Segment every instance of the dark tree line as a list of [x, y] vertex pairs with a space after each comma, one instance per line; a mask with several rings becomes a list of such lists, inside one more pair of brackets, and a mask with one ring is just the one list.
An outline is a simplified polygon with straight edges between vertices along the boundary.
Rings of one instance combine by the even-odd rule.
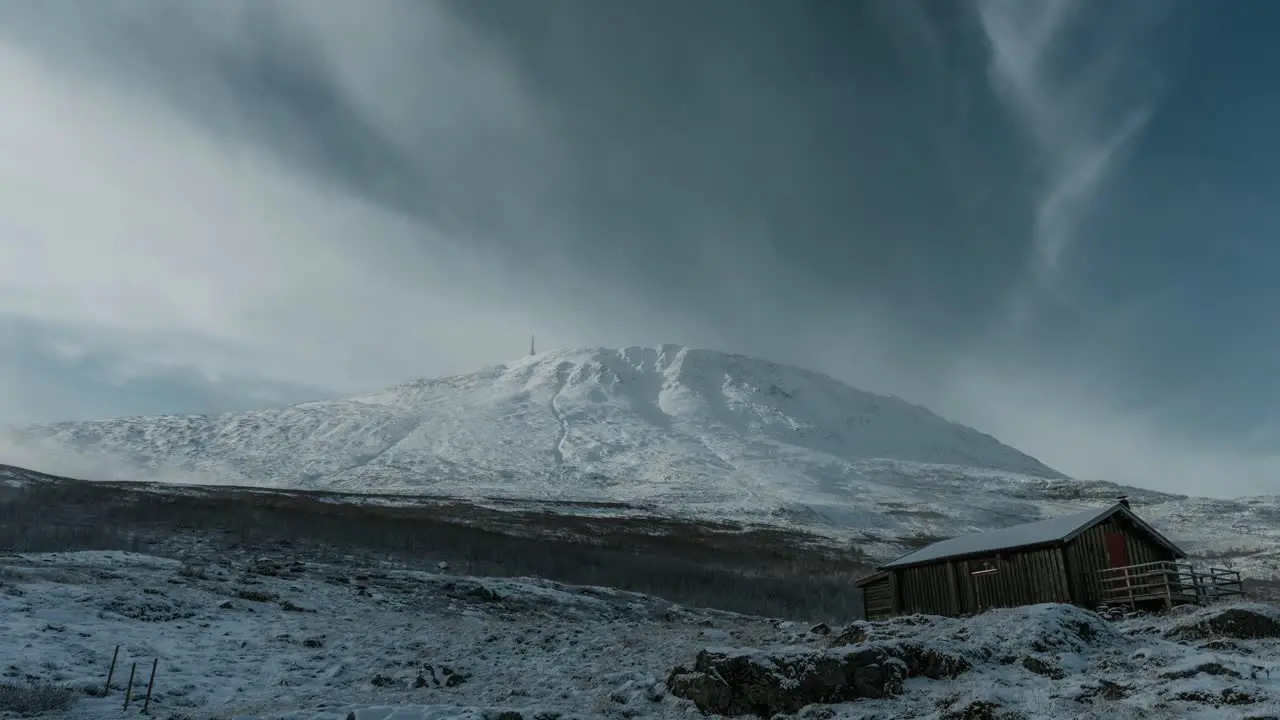
[[155, 492], [143, 485], [48, 479], [19, 488], [0, 486], [0, 548], [18, 551], [123, 550], [151, 553], [196, 562], [224, 553], [284, 553], [345, 562], [393, 561], [411, 567], [428, 568], [447, 560], [455, 572], [493, 576], [533, 576], [575, 584], [598, 585], [655, 595], [684, 604], [800, 620], [847, 621], [861, 614], [861, 598], [852, 581], [870, 571], [870, 561], [855, 550], [815, 544], [810, 536], [784, 530], [746, 529], [730, 524], [699, 524], [663, 518], [601, 518], [544, 511], [496, 510], [456, 501], [440, 501], [405, 507], [329, 502], [320, 494], [194, 488], [179, 494]]

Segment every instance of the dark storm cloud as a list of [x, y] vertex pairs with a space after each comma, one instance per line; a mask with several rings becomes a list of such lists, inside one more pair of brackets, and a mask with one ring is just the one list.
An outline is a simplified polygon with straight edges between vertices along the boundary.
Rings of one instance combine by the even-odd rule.
[[[559, 3], [513, 6], [459, 3], [456, 8], [513, 53], [526, 83], [549, 109], [570, 169], [562, 189], [582, 242], [572, 248], [587, 268], [625, 267], [685, 303], [702, 301], [747, 332], [757, 321], [734, 317], [735, 301], [776, 321], [826, 303], [865, 299], [887, 316], [937, 334], [939, 343], [954, 342], [978, 330], [1020, 273], [1027, 255], [1024, 168], [999, 136], [1007, 124], [985, 88], [981, 41], [958, 8], [921, 21], [944, 35], [931, 54], [918, 52], [898, 22], [907, 5], [892, 3]], [[783, 302], [751, 304], [754, 297]]]
[[[981, 42], [959, 10], [914, 20], [951, 37], [937, 40], [933, 55], [918, 53], [900, 27], [902, 3], [743, 5], [670, 3], [455, 4], [455, 12], [495, 46], [504, 49], [548, 133], [524, 132], [472, 113], [446, 134], [412, 133], [396, 138], [343, 86], [319, 28], [298, 18], [296, 5], [245, 3], [238, 14], [167, 5], [154, 13], [119, 13], [117, 7], [50, 20], [65, 7], [7, 9], [25, 24], [33, 44], [61, 43], [69, 56], [111, 57], [120, 81], [159, 89], [174, 106], [218, 135], [274, 153], [353, 193], [507, 252], [521, 253], [548, 282], [569, 282], [587, 272], [660, 296], [672, 311], [695, 304], [745, 333], [831, 300], [891, 298], [876, 309], [898, 322], [923, 326], [944, 345], [975, 333], [1020, 275], [1026, 260], [1026, 169], [1000, 137], [1007, 124], [985, 90]], [[432, 31], [413, 32], [424, 19], [413, 3], [387, 5], [404, 27], [402, 74], [381, 77], [380, 93], [405, 96], [403, 113], [428, 119], [451, 94], [406, 92], [418, 79], [408, 59], [431, 60]], [[505, 206], [508, 194], [528, 200]]]

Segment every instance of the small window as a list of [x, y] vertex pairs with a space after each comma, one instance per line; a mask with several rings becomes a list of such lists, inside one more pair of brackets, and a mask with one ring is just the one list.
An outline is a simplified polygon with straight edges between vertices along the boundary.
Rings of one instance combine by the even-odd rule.
[[970, 574], [973, 576], [986, 575], [998, 572], [999, 569], [996, 560], [984, 559], [970, 564], [971, 569]]

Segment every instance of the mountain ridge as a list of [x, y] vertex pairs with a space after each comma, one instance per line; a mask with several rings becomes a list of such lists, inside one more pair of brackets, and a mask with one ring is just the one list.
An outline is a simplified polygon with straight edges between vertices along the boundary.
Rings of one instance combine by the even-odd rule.
[[[411, 475], [430, 477], [433, 463], [447, 469], [560, 476], [577, 469], [591, 474], [635, 468], [641, 448], [667, 457], [677, 451], [696, 456], [698, 469], [731, 471], [744, 448], [725, 446], [744, 439], [750, 453], [782, 455], [794, 449], [828, 455], [844, 461], [877, 459], [964, 466], [1051, 478], [1067, 476], [979, 431], [942, 418], [923, 407], [892, 396], [863, 391], [819, 373], [744, 356], [665, 344], [654, 348], [580, 349], [547, 352], [460, 375], [415, 380], [348, 398], [314, 401], [283, 408], [212, 415], [166, 415], [30, 426], [12, 432], [22, 442], [55, 440], [73, 449], [104, 451], [141, 465], [223, 473], [253, 482], [314, 484], [322, 479], [339, 480], [365, 466], [391, 466]], [[269, 440], [297, 461], [258, 462]], [[218, 443], [232, 437], [240, 447]]]

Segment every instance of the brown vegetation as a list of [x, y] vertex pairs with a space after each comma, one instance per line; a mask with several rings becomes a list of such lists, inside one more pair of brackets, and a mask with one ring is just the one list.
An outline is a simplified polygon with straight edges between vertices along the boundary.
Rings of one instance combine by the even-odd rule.
[[574, 584], [599, 585], [651, 594], [685, 604], [794, 619], [846, 621], [861, 614], [861, 597], [851, 582], [870, 571], [870, 561], [856, 550], [817, 545], [811, 536], [782, 529], [762, 529], [652, 517], [600, 518], [539, 509], [494, 509], [458, 501], [422, 498], [407, 506], [353, 503], [333, 494], [252, 490], [243, 488], [176, 488], [130, 483], [100, 483], [45, 477], [20, 487], [0, 486], [0, 551], [130, 550], [197, 562], [217, 554], [279, 555], [358, 564], [385, 561], [426, 569], [447, 561], [451, 572], [493, 576], [535, 576]]

